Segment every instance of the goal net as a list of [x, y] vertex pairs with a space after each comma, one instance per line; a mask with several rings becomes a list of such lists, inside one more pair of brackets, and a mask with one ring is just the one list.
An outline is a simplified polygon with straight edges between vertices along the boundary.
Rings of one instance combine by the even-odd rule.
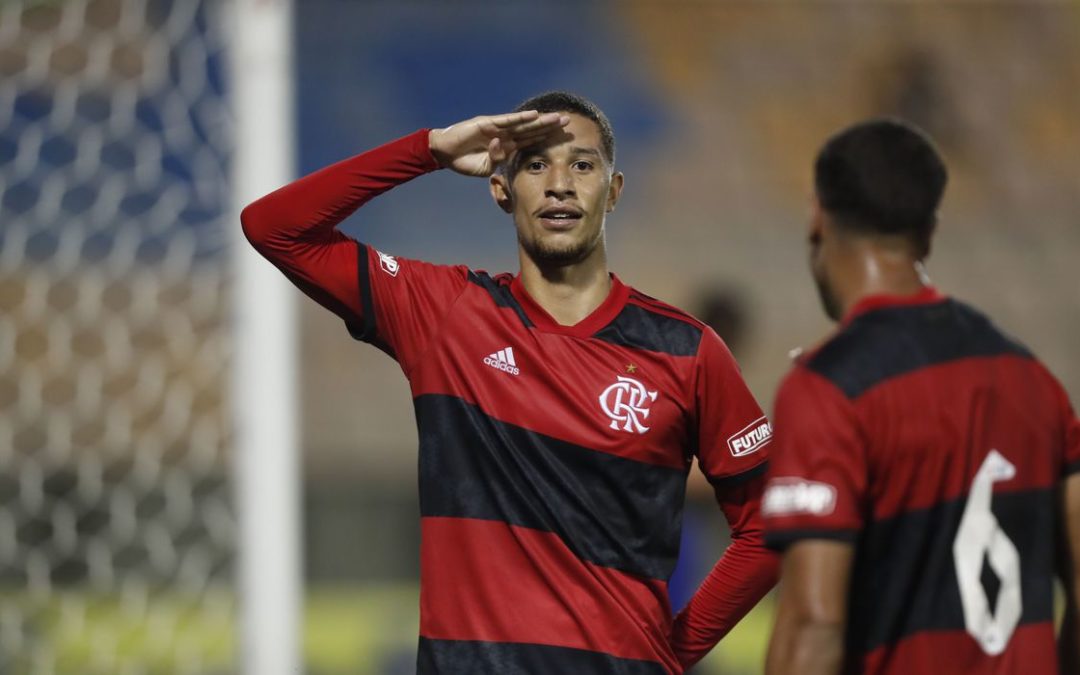
[[226, 171], [232, 138], [225, 104], [224, 0], [7, 0], [0, 4], [0, 550], [0, 673], [223, 673], [236, 671], [235, 599], [232, 584], [236, 521], [230, 493], [227, 405], [229, 338], [226, 330], [228, 291], [227, 222], [232, 208]]

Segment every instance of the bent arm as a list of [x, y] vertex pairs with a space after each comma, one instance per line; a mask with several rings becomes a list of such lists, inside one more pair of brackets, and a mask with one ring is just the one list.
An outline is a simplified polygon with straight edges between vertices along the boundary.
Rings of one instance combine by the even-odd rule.
[[1061, 672], [1066, 673], [1080, 672], [1080, 474], [1074, 473], [1065, 479], [1060, 489], [1059, 508], [1061, 523], [1058, 546], [1059, 556], [1059, 574], [1064, 587], [1065, 610], [1059, 637], [1059, 655]]
[[779, 570], [779, 558], [764, 547], [762, 526], [759, 509], [764, 480], [760, 474], [738, 488], [717, 491], [721, 507], [732, 530], [732, 542], [686, 606], [675, 619], [673, 646], [681, 664], [687, 669], [705, 656], [760, 600], [776, 583]]
[[358, 250], [356, 242], [336, 229], [338, 224], [372, 198], [415, 177], [434, 170], [439, 166], [429, 150], [427, 130], [421, 130], [385, 145], [332, 165], [293, 182], [263, 197], [246, 207], [241, 214], [242, 230], [255, 249], [276, 266], [305, 293], [350, 323], [359, 321], [362, 312], [358, 292]]
[[766, 675], [787, 675], [793, 673], [804, 675], [834, 675], [839, 672], [843, 661], [848, 586], [854, 551], [852, 544], [828, 540], [803, 540], [795, 543], [783, 555], [782, 578], [775, 624], [766, 659]]

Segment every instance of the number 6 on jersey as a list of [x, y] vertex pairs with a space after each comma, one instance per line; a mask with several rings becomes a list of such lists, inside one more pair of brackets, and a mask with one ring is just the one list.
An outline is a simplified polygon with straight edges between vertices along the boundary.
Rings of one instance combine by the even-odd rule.
[[[1021, 617], [1022, 603], [1020, 584], [1020, 557], [1016, 547], [1003, 530], [991, 510], [993, 483], [1014, 478], [1016, 468], [996, 450], [991, 450], [975, 475], [968, 499], [953, 546], [953, 552], [966, 630], [988, 655], [998, 655], [1004, 651]], [[999, 578], [1001, 585], [995, 609], [991, 611], [987, 594], [980, 580], [984, 558]]]

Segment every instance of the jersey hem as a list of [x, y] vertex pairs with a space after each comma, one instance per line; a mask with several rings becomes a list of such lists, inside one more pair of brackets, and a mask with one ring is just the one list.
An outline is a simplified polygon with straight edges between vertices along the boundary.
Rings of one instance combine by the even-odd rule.
[[854, 544], [857, 540], [858, 530], [850, 529], [834, 529], [819, 528], [815, 529], [795, 529], [778, 532], [765, 533], [765, 546], [775, 551], [783, 551], [798, 541], [814, 539], [837, 541]]
[[746, 482], [765, 473], [770, 465], [767, 459], [755, 466], [736, 474], [721, 477], [705, 476], [714, 489], [725, 490], [741, 485]]

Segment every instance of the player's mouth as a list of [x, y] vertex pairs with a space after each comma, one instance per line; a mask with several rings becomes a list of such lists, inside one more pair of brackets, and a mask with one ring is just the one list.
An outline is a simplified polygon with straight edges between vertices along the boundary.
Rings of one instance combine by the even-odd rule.
[[544, 208], [537, 214], [541, 224], [547, 229], [551, 230], [562, 231], [570, 230], [578, 224], [584, 215], [581, 210], [571, 206], [561, 205]]

